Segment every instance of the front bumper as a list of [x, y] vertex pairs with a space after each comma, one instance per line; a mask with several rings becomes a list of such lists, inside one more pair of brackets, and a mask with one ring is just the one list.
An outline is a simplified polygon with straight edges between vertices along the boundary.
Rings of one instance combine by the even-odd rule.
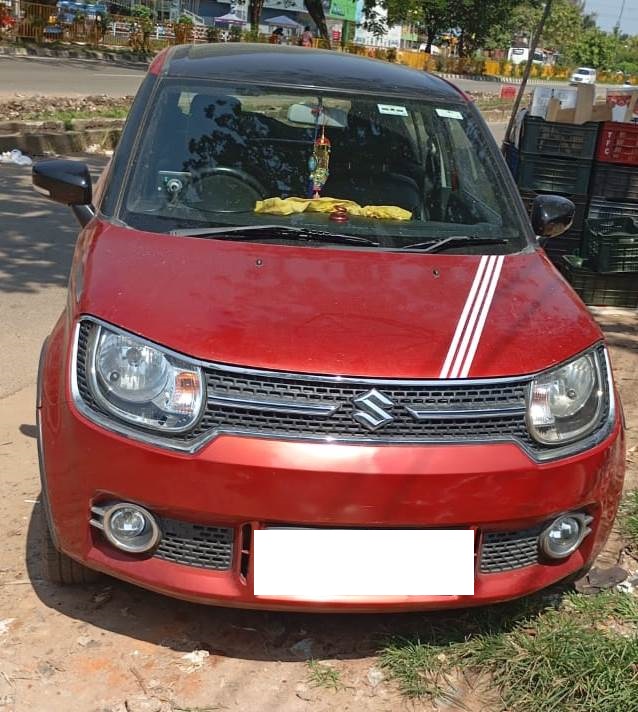
[[[526, 595], [549, 585], [587, 566], [601, 549], [610, 532], [622, 488], [624, 469], [624, 441], [619, 420], [609, 438], [591, 451], [557, 462], [537, 464], [514, 444], [435, 446], [370, 446], [303, 443], [221, 435], [194, 456], [165, 451], [112, 434], [86, 420], [66, 397], [48, 400], [45, 387], [40, 414], [44, 470], [55, 538], [65, 553], [88, 566], [155, 591], [188, 600], [219, 605], [287, 610], [343, 611], [389, 611], [461, 607], [491, 603]], [[592, 531], [578, 550], [563, 562], [542, 562], [501, 573], [482, 573], [477, 566], [474, 596], [351, 598], [324, 600], [256, 597], [252, 591], [251, 532], [266, 525], [293, 525], [309, 527], [422, 528], [472, 527], [478, 531], [477, 561], [484, 532], [524, 530], [544, 522], [565, 511], [584, 510], [594, 516]], [[204, 525], [231, 528], [235, 531], [233, 565], [229, 571], [208, 570], [151, 557], [141, 559], [113, 549], [89, 523], [90, 506], [112, 499], [140, 503], [161, 517]]]

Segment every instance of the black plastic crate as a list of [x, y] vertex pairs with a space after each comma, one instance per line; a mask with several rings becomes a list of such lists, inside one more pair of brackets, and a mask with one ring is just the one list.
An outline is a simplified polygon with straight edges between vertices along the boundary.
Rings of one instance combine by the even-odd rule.
[[638, 217], [638, 203], [627, 203], [619, 201], [609, 201], [599, 198], [593, 197], [590, 202], [587, 214], [588, 219], [606, 220], [609, 224], [613, 223], [614, 219], [621, 217]]
[[[587, 195], [562, 195], [572, 201], [576, 208], [574, 220], [571, 230], [575, 230], [581, 232], [584, 228], [584, 224], [587, 211]], [[556, 193], [546, 193], [533, 191], [519, 190], [520, 194], [528, 214], [531, 215], [532, 206], [535, 199], [538, 195], [561, 195]]]
[[604, 220], [588, 220], [585, 229], [581, 254], [588, 259], [595, 270], [601, 273], [628, 272], [638, 272], [638, 218], [624, 217], [626, 218], [616, 218], [612, 221]]
[[584, 195], [588, 193], [592, 164], [591, 159], [555, 158], [522, 152], [520, 156], [518, 182], [519, 188], [539, 192], [579, 195]]
[[542, 118], [526, 115], [524, 120], [520, 146], [521, 151], [548, 156], [582, 159], [593, 159], [596, 149], [598, 136], [599, 124], [592, 122], [580, 125], [573, 125], [546, 121]]
[[516, 180], [518, 176], [519, 160], [519, 150], [511, 143], [505, 142], [503, 145], [503, 151], [506, 162], [514, 179]]
[[628, 202], [638, 202], [638, 166], [624, 166], [613, 164], [596, 162], [593, 169], [591, 185], [591, 195], [600, 198]]
[[583, 234], [582, 230], [580, 231], [571, 230], [559, 237], [542, 239], [540, 243], [550, 259], [557, 264], [564, 255], [579, 253], [582, 248]]
[[634, 308], [638, 306], [638, 277], [634, 273], [601, 274], [591, 270], [580, 256], [573, 255], [566, 255], [559, 261], [559, 269], [575, 290], [586, 304], [600, 306], [610, 306]]

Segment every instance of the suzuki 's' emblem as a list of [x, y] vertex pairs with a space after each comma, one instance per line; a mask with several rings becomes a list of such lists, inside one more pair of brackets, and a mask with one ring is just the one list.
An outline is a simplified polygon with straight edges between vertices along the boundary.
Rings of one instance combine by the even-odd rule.
[[375, 389], [373, 389], [361, 395], [356, 397], [352, 401], [357, 408], [353, 413], [353, 417], [355, 421], [373, 431], [378, 429], [386, 425], [395, 419], [388, 410], [394, 406], [393, 401], [383, 394]]

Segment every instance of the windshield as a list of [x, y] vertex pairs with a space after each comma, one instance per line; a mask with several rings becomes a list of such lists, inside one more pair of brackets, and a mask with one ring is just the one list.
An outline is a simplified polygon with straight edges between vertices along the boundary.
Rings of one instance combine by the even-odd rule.
[[[525, 247], [527, 231], [489, 136], [470, 108], [461, 102], [445, 104], [392, 97], [358, 97], [252, 86], [224, 86], [205, 81], [165, 79], [155, 98], [134, 157], [119, 217], [134, 228], [166, 233], [184, 229], [280, 225], [374, 238], [380, 247], [400, 247], [414, 242], [460, 235], [481, 238], [498, 238], [503, 244], [489, 248], [496, 252], [515, 252]], [[258, 230], [250, 239], [259, 240]]]

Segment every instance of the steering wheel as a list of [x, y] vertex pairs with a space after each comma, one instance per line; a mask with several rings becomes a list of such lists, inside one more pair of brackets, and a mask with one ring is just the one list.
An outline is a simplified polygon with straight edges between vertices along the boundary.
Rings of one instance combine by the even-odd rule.
[[[265, 187], [255, 177], [240, 169], [226, 166], [217, 166], [203, 169], [193, 176], [193, 186], [203, 199], [209, 198], [207, 202], [213, 205], [220, 202], [228, 206], [234, 204], [238, 207], [228, 207], [212, 208], [212, 212], [223, 213], [238, 213], [253, 209], [256, 201], [267, 197]], [[214, 180], [217, 176], [231, 180], [222, 183]], [[206, 185], [212, 179], [213, 185]], [[238, 187], [237, 183], [243, 184]]]

